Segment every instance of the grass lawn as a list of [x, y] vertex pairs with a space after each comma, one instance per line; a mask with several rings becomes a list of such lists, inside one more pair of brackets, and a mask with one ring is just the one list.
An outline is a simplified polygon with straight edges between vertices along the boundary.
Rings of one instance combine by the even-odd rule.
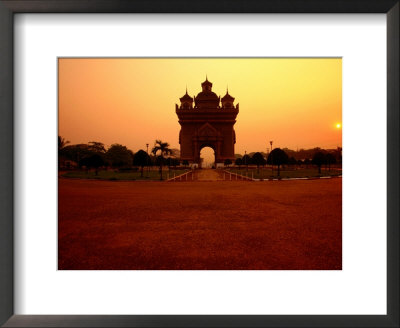
[[[326, 176], [337, 176], [342, 175], [342, 170], [334, 169], [329, 170], [321, 169], [321, 174], [319, 174], [317, 168], [308, 168], [310, 169], [303, 168], [305, 169], [289, 170], [280, 170], [280, 178], [306, 178]], [[260, 179], [277, 178], [278, 176], [277, 168], [274, 167], [274, 172], [269, 167], [268, 169], [264, 168], [260, 168], [259, 172], [258, 174], [257, 169], [250, 169], [246, 171], [246, 168], [239, 169], [233, 168], [235, 169], [228, 169], [230, 172], [245, 176], [252, 177], [252, 173], [254, 179]]]
[[59, 179], [58, 192], [58, 270], [342, 270], [342, 179], [293, 180], [258, 183], [247, 181], [213, 181], [174, 183], [137, 181], [133, 183], [120, 181], [97, 181], [86, 179]]
[[[137, 172], [120, 172], [112, 170], [103, 170], [98, 172], [97, 176], [94, 171], [88, 171], [90, 172], [82, 171], [72, 171], [62, 174], [63, 177], [72, 178], [88, 179], [109, 180], [159, 180], [160, 176], [159, 171], [153, 170], [148, 172], [144, 170], [142, 178], [140, 170]], [[188, 171], [189, 170], [182, 169], [180, 170], [173, 170], [163, 171], [163, 180], [166, 180], [168, 177], [171, 178], [175, 175], [175, 177]]]

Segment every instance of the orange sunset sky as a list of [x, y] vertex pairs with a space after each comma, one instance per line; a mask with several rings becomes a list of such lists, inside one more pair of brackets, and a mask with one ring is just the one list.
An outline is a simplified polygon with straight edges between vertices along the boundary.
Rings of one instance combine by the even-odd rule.
[[146, 142], [152, 147], [156, 138], [171, 144], [171, 148], [179, 148], [178, 138], [180, 127], [175, 111], [175, 105], [184, 94], [186, 86], [191, 97], [201, 92], [201, 84], [207, 75], [209, 81], [213, 83], [213, 90], [217, 95], [224, 96], [228, 85], [229, 91], [239, 105], [239, 112], [235, 126], [236, 136], [235, 153], [266, 151], [271, 139], [274, 147], [297, 149], [314, 147], [335, 148], [342, 145], [342, 60], [338, 58], [186, 58], [60, 58], [59, 63], [59, 134], [72, 144], [93, 141], [103, 142], [107, 147], [114, 143], [125, 145], [134, 152], [146, 148]]

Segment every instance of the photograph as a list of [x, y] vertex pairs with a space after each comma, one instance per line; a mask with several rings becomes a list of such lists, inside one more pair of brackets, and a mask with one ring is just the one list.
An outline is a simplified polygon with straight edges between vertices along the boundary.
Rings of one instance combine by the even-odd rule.
[[0, 326], [9, 327], [134, 327], [331, 327], [398, 327], [399, 323], [399, 93], [399, 0], [311, 1], [233, 1], [189, 2], [138, 1], [0, 0], [0, 68], [0, 141], [2, 145], [0, 191], [1, 232], [0, 281]]
[[58, 57], [58, 213], [57, 224], [58, 270], [342, 270], [342, 57], [289, 58], [261, 57], [120, 57]]

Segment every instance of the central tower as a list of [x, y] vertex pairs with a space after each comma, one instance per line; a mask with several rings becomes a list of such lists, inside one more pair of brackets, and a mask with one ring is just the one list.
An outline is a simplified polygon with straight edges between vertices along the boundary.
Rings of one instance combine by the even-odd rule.
[[236, 122], [236, 117], [239, 111], [239, 104], [234, 105], [235, 98], [229, 95], [228, 90], [223, 98], [217, 96], [212, 90], [212, 83], [207, 79], [201, 84], [202, 90], [198, 95], [192, 98], [188, 95], [187, 90], [184, 96], [180, 98], [180, 105], [176, 105], [176, 112], [181, 128], [179, 137], [181, 160], [186, 160], [192, 163], [196, 163], [200, 164], [200, 152], [203, 147], [210, 147], [215, 151], [215, 163], [223, 163], [226, 159], [235, 160], [234, 151], [234, 146], [236, 142], [235, 132], [233, 127]]

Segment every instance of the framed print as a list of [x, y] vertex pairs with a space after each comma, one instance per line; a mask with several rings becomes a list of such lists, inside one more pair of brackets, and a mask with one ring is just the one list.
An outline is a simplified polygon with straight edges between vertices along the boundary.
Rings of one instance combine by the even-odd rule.
[[[5, 326], [276, 326], [287, 327], [310, 326], [398, 326], [398, 270], [399, 112], [398, 89], [399, 1], [304, 2], [290, 1], [204, 3], [115, 1], [70, 2], [66, 1], [1, 1], [1, 144], [4, 154], [1, 158], [1, 323]], [[54, 142], [58, 133], [58, 152]]]

